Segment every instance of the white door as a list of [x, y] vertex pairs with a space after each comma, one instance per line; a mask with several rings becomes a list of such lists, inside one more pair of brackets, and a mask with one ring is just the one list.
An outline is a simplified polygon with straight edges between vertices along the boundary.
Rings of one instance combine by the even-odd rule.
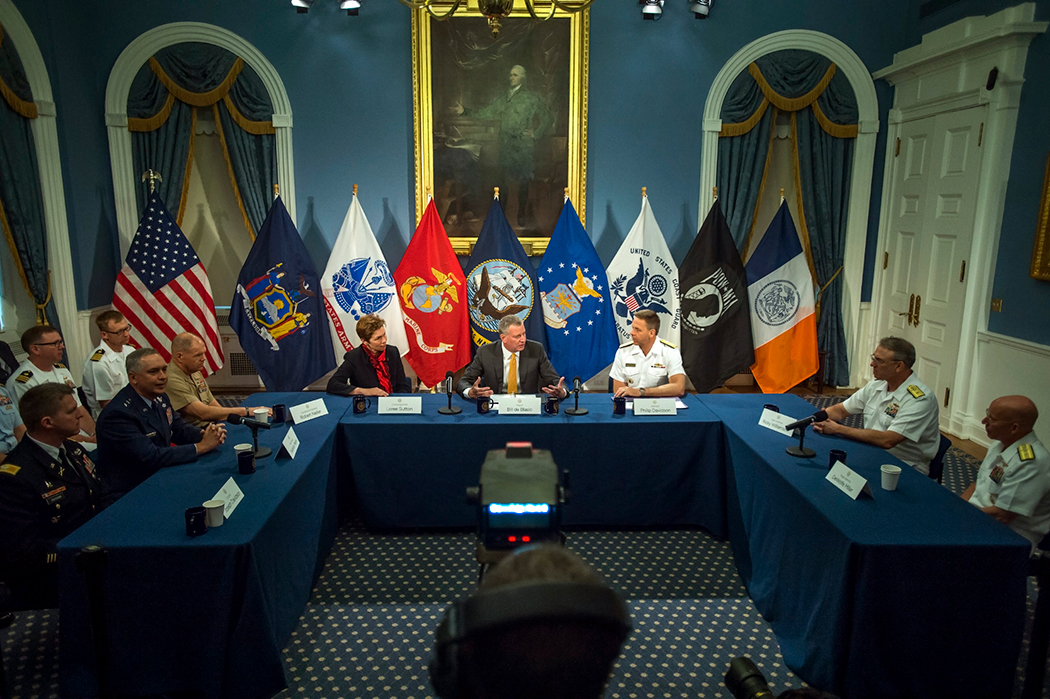
[[965, 266], [970, 253], [979, 180], [980, 150], [985, 107], [974, 107], [901, 124], [900, 148], [895, 158], [890, 210], [892, 218], [884, 259], [884, 274], [888, 275], [882, 284], [881, 316], [878, 333], [898, 335], [914, 343], [917, 352], [916, 373], [933, 390], [941, 407], [942, 421], [946, 422], [958, 351], [967, 277]]

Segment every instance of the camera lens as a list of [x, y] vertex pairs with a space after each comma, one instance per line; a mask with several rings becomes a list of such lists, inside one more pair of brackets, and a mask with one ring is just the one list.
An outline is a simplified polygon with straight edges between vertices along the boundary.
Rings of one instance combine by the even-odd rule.
[[773, 695], [763, 675], [751, 660], [745, 657], [737, 657], [732, 660], [724, 677], [724, 683], [735, 699], [760, 699], [764, 697], [772, 697]]

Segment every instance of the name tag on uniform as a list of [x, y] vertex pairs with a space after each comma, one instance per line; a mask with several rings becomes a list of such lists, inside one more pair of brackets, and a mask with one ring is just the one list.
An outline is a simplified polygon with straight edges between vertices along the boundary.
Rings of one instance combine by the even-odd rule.
[[422, 398], [419, 396], [387, 396], [378, 398], [378, 414], [382, 415], [387, 414], [421, 414], [421, 404]]
[[677, 411], [676, 400], [672, 398], [639, 398], [633, 399], [633, 411], [636, 416], [649, 416], [676, 415]]
[[541, 399], [535, 395], [505, 395], [500, 397], [497, 409], [499, 414], [516, 415], [539, 415], [541, 412]]

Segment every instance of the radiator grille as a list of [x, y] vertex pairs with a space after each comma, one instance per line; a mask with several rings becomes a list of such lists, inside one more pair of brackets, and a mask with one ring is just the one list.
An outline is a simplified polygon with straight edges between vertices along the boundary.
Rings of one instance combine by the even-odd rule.
[[242, 352], [235, 352], [229, 354], [228, 361], [228, 365], [231, 375], [236, 376], [253, 376], [258, 374], [254, 364], [246, 354]]

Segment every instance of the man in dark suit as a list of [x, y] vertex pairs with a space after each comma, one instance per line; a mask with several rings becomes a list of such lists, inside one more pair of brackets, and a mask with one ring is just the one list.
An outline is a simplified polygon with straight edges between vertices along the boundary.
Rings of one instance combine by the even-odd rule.
[[132, 353], [127, 360], [128, 385], [119, 391], [103, 410], [98, 421], [98, 454], [100, 471], [106, 487], [106, 498], [110, 502], [127, 493], [161, 468], [192, 462], [201, 454], [213, 450], [225, 441], [226, 430], [220, 424], [211, 423], [202, 430], [185, 422], [181, 415], [173, 410], [165, 392], [167, 381], [167, 364], [155, 349], [143, 348]]
[[356, 331], [363, 343], [346, 353], [343, 362], [329, 381], [326, 388], [327, 393], [343, 396], [355, 395], [386, 396], [392, 393], [411, 393], [411, 387], [405, 375], [397, 346], [387, 345], [387, 334], [384, 320], [376, 314], [367, 314], [356, 323]]
[[43, 608], [57, 606], [57, 543], [102, 509], [101, 499], [102, 485], [94, 465], [82, 445], [69, 439], [80, 431], [80, 412], [71, 387], [65, 384], [46, 383], [28, 389], [20, 401], [20, 411], [27, 428], [26, 438], [13, 448], [0, 466], [0, 562], [5, 580], [12, 591], [15, 608]]
[[465, 398], [472, 399], [491, 396], [495, 393], [519, 393], [532, 394], [542, 392], [560, 399], [568, 394], [562, 385], [564, 381], [550, 362], [542, 345], [526, 339], [526, 331], [521, 319], [515, 315], [508, 315], [501, 319], [498, 328], [501, 342], [488, 344], [478, 348], [473, 360], [467, 367], [456, 388]]

